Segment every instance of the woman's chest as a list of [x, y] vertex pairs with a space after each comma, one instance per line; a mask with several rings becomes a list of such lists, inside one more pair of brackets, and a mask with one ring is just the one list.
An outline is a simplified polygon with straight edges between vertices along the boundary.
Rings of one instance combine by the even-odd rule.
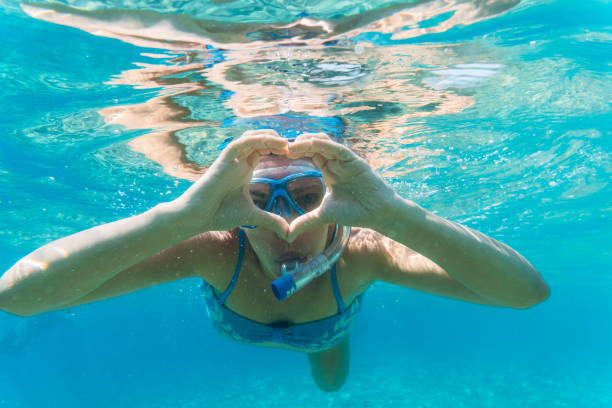
[[[328, 271], [288, 298], [280, 301], [275, 298], [271, 289], [272, 279], [265, 276], [255, 263], [245, 262], [228, 297], [225, 301], [225, 306], [237, 313], [247, 318], [267, 325], [280, 327], [318, 320], [337, 314], [341, 308], [350, 304], [358, 294], [356, 286], [346, 275], [345, 265], [341, 260], [336, 266], [336, 272]], [[220, 292], [228, 288], [216, 288]]]

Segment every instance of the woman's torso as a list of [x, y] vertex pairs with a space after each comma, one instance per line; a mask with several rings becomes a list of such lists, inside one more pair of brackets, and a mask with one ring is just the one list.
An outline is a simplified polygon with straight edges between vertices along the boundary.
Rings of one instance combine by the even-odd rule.
[[[255, 255], [246, 241], [241, 262], [238, 262], [240, 251], [237, 231], [231, 231], [223, 238], [226, 240], [220, 249], [224, 261], [211, 270], [210, 265], [202, 265], [202, 279], [210, 286], [216, 299], [231, 286], [232, 278], [238, 276], [223, 305], [232, 312], [252, 321], [273, 327], [289, 327], [323, 320], [340, 320], [341, 315], [339, 307], [345, 306], [347, 315], [354, 312], [360, 301], [360, 296], [370, 284], [357, 267], [351, 268], [351, 249], [350, 245], [336, 264], [335, 273], [338, 295], [334, 294], [334, 282], [332, 273], [325, 273], [287, 299], [279, 301], [275, 298], [270, 288], [273, 278], [263, 272]], [[260, 345], [294, 349], [300, 349], [286, 344], [274, 342]], [[310, 328], [321, 326], [312, 324]]]

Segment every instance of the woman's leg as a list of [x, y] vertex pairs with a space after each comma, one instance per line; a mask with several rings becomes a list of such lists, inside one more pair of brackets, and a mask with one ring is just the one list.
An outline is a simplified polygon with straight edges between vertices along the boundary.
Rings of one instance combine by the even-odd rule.
[[327, 392], [331, 392], [339, 390], [345, 382], [348, 375], [349, 363], [349, 336], [347, 335], [341, 342], [331, 349], [314, 353], [307, 353], [313, 378], [318, 387], [323, 391]]

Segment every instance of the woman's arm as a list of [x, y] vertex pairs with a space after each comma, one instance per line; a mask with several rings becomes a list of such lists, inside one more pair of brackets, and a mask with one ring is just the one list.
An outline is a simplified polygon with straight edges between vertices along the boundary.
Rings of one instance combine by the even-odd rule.
[[[140, 268], [137, 282], [127, 274], [122, 275], [118, 285], [112, 286], [117, 294], [143, 287], [156, 281], [155, 275], [162, 270], [154, 255], [167, 248], [175, 246], [156, 258], [158, 262], [172, 264], [163, 270], [170, 272], [175, 265], [181, 277], [187, 277], [191, 273], [190, 264], [177, 259], [173, 260], [173, 256], [181, 256], [185, 249], [175, 245], [204, 232], [229, 230], [241, 225], [261, 225], [284, 236], [288, 228], [283, 218], [258, 209], [251, 201], [246, 187], [259, 156], [272, 152], [281, 154], [286, 152], [287, 141], [270, 132], [259, 131], [243, 137], [230, 144], [213, 164], [207, 173], [178, 198], [170, 203], [161, 204], [143, 214], [96, 227], [55, 241], [36, 250], [19, 261], [0, 277], [0, 309], [19, 315], [31, 315], [56, 309], [84, 297], [122, 272], [139, 264], [152, 267], [158, 265], [158, 269]], [[104, 297], [113, 296], [113, 290], [104, 292]], [[160, 281], [169, 281], [172, 277], [161, 277]]]
[[[428, 292], [436, 292], [435, 286], [439, 286], [442, 295], [480, 303], [517, 308], [527, 308], [545, 300], [550, 293], [547, 285], [536, 270], [525, 258], [508, 246], [482, 233], [435, 215], [412, 202], [396, 195], [393, 199], [386, 202], [388, 206], [381, 217], [372, 217], [370, 227], [401, 245], [386, 244], [383, 253], [388, 259], [386, 263], [389, 267], [376, 269], [377, 279], [400, 284], [408, 282]], [[408, 248], [417, 252], [411, 254], [401, 247]]]
[[149, 287], [190, 277], [196, 277], [201, 278], [212, 284], [225, 277], [224, 271], [229, 271], [234, 264], [238, 243], [231, 231], [219, 231], [200, 234], [164, 250], [122, 271], [89, 293], [84, 296], [63, 304], [54, 306], [51, 310], [63, 309], [119, 296]]
[[[36, 250], [20, 260], [0, 277], [0, 309], [19, 315], [32, 315], [53, 309], [60, 305], [73, 301], [86, 295], [124, 270], [165, 249], [190, 237], [190, 233], [183, 229], [173, 227], [177, 221], [176, 213], [172, 213], [170, 205], [160, 205], [142, 214], [132, 217], [92, 228], [52, 242]], [[183, 275], [189, 272], [179, 271]]]
[[383, 281], [388, 283], [439, 296], [475, 303], [496, 306], [502, 306], [500, 303], [480, 296], [455, 279], [437, 264], [414, 250], [370, 228], [353, 228], [348, 250], [343, 257], [349, 266], [352, 276], [358, 280], [357, 292], [362, 291], [376, 281]]
[[[457, 298], [510, 307], [525, 308], [542, 301], [548, 296], [548, 287], [534, 268], [519, 254], [507, 246], [483, 234], [430, 213], [413, 202], [399, 197], [370, 167], [366, 162], [344, 146], [333, 142], [324, 134], [301, 135], [289, 148], [292, 157], [309, 156], [322, 171], [329, 190], [319, 208], [299, 217], [292, 222], [288, 238], [291, 242], [301, 233], [322, 224], [338, 224], [369, 228], [395, 241], [398, 245], [378, 245], [383, 257], [377, 267], [373, 268], [372, 280], [385, 280], [405, 285], [417, 282], [414, 278], [419, 274], [420, 284], [427, 292], [455, 294]], [[466, 290], [462, 290], [457, 283], [461, 284]]]

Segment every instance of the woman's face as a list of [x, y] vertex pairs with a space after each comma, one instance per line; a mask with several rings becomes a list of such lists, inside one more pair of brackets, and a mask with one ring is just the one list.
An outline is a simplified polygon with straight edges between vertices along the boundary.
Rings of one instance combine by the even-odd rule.
[[[328, 237], [328, 226], [321, 226], [300, 235], [291, 244], [272, 231], [261, 227], [253, 229], [245, 229], [249, 242], [259, 260], [264, 272], [272, 277], [277, 277], [281, 275], [281, 264], [288, 259], [300, 258], [302, 262], [306, 261], [321, 253], [325, 249]], [[254, 172], [253, 177], [263, 177], [278, 180], [294, 173], [307, 171], [318, 170], [309, 159], [301, 159], [295, 160], [280, 156], [263, 156]], [[289, 212], [281, 213], [289, 224], [300, 215], [291, 208]], [[255, 184], [253, 188], [255, 194], [259, 187]], [[285, 200], [281, 196], [278, 200]], [[279, 206], [285, 208], [284, 203]]]

